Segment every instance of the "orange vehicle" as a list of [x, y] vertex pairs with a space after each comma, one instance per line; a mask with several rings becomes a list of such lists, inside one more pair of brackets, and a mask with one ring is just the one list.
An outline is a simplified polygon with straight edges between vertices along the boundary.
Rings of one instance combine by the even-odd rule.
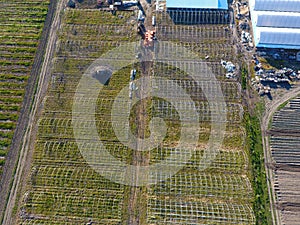
[[155, 30], [150, 30], [152, 31], [148, 31], [145, 33], [144, 46], [147, 47], [152, 47], [153, 45], [153, 41], [155, 38]]

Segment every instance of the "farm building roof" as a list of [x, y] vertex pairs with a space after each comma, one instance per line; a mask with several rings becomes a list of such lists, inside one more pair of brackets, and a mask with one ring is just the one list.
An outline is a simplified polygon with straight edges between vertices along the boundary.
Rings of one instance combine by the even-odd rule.
[[300, 10], [300, 1], [298, 0], [255, 0], [254, 10], [261, 11], [270, 11], [289, 12], [299, 12]]
[[257, 42], [259, 45], [259, 47], [268, 47], [273, 46], [273, 48], [285, 48], [296, 49], [300, 49], [300, 43], [299, 45], [300, 35], [300, 29], [292, 29], [272, 28], [267, 27], [269, 28], [264, 27], [264, 28], [259, 27], [258, 29], [257, 27], [258, 34], [256, 37]]
[[257, 26], [262, 27], [267, 27], [286, 28], [300, 28], [300, 13], [289, 13], [283, 12], [285, 13], [277, 12], [260, 12], [256, 14], [258, 16], [253, 18], [255, 20], [257, 17]]
[[178, 0], [167, 0], [167, 5], [166, 3], [167, 8], [181, 8], [200, 9], [228, 9], [228, 5], [227, 0], [190, 0], [186, 1]]
[[254, 35], [254, 40], [256, 47], [276, 48], [293, 49], [300, 49], [300, 0], [250, 0], [249, 4], [250, 8]]

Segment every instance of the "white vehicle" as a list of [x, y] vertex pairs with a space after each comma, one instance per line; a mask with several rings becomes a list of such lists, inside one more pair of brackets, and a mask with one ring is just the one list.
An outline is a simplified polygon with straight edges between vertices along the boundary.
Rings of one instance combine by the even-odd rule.
[[156, 24], [156, 17], [154, 16], [152, 16], [152, 26], [155, 26]]
[[139, 10], [138, 15], [138, 21], [144, 21], [145, 18], [142, 10]]
[[136, 6], [138, 3], [138, 1], [123, 1], [123, 6], [124, 8], [128, 8], [134, 6]]

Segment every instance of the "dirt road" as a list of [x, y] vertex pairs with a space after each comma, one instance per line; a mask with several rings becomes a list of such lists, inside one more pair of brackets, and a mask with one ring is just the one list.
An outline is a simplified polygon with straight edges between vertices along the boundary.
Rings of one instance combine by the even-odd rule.
[[[58, 2], [53, 2], [52, 0], [50, 11], [48, 11], [48, 15], [52, 16], [51, 20], [46, 22], [45, 26], [49, 29], [47, 33], [47, 46], [45, 51], [44, 60], [42, 65], [34, 65], [37, 69], [41, 67], [41, 71], [38, 78], [38, 82], [32, 104], [29, 102], [24, 103], [31, 105], [31, 110], [28, 116], [28, 122], [25, 131], [24, 135], [22, 137], [20, 154], [15, 174], [9, 196], [6, 206], [3, 218], [3, 225], [15, 224], [14, 220], [13, 209], [18, 203], [17, 193], [18, 193], [23, 185], [24, 179], [23, 173], [30, 168], [30, 163], [28, 163], [28, 156], [32, 153], [33, 147], [33, 140], [37, 130], [37, 116], [42, 109], [42, 105], [43, 97], [46, 91], [50, 73], [51, 63], [52, 57], [55, 50], [58, 28], [59, 30], [61, 16], [60, 13], [65, 5], [65, 0], [58, 0]], [[42, 59], [44, 55], [40, 55], [39, 58]], [[35, 87], [34, 85], [33, 90], [33, 94], [34, 92]]]
[[[126, 216], [125, 223], [129, 225], [138, 225], [147, 223], [147, 187], [142, 187], [132, 186], [127, 188], [128, 195], [126, 198]], [[137, 127], [136, 136], [143, 139], [147, 136], [148, 124], [149, 118], [152, 116], [148, 114], [149, 103], [151, 105], [151, 99], [145, 98], [144, 94], [149, 93], [151, 88], [149, 84], [143, 84], [142, 87], [143, 87], [139, 94], [141, 99], [144, 99], [139, 105], [136, 109], [136, 121]], [[134, 151], [132, 158], [132, 164], [137, 166], [138, 169], [141, 166], [149, 166], [150, 160], [150, 152], [146, 153], [139, 151]], [[152, 17], [152, 8], [150, 4], [145, 1], [147, 0], [141, 0], [140, 2], [146, 17], [144, 24], [147, 30], [152, 29], [151, 25]], [[151, 77], [153, 70], [153, 63], [149, 61], [141, 62], [141, 77]], [[152, 60], [153, 56], [153, 52], [148, 49], [144, 49], [143, 56], [142, 58]], [[139, 183], [139, 172], [137, 168], [135, 180], [136, 183]], [[137, 149], [140, 149], [138, 142], [137, 144]]]
[[267, 165], [272, 165], [272, 160], [270, 152], [269, 140], [269, 136], [268, 132], [269, 124], [274, 114], [279, 106], [290, 99], [295, 97], [300, 94], [300, 87], [296, 87], [285, 94], [279, 98], [275, 99], [267, 104], [266, 108], [261, 120], [261, 124], [262, 138], [265, 158], [266, 172], [268, 188], [270, 198], [271, 210], [274, 225], [281, 225], [281, 223], [278, 210], [276, 207], [275, 194], [273, 188], [274, 186], [273, 169]]
[[[127, 207], [128, 217], [126, 224], [131, 225], [140, 225], [146, 224], [147, 216], [147, 186], [143, 187], [133, 186], [129, 188], [129, 195]], [[148, 98], [145, 98], [144, 94], [146, 95], [150, 90], [151, 88], [149, 84], [144, 84], [140, 86], [144, 87], [140, 92], [140, 98], [143, 99], [137, 107], [136, 112], [137, 121], [136, 119], [137, 129], [136, 136], [142, 139], [146, 138], [147, 134], [148, 126], [148, 122], [151, 116], [148, 112], [148, 109], [150, 105], [152, 100]], [[150, 152], [143, 152], [138, 150], [133, 153], [132, 160], [133, 165], [137, 166], [135, 181], [137, 185], [139, 182], [139, 176], [141, 175], [139, 171], [139, 167], [144, 166], [149, 166], [150, 162]], [[153, 63], [149, 62], [141, 62], [142, 72], [142, 77], [148, 77], [151, 75]], [[141, 149], [141, 143], [137, 142], [137, 149]]]

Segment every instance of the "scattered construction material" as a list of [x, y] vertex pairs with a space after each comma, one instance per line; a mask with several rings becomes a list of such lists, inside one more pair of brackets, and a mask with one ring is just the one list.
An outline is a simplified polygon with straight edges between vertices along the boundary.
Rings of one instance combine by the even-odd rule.
[[232, 62], [228, 61], [221, 60], [221, 65], [224, 66], [222, 67], [226, 69], [227, 73], [225, 74], [226, 78], [231, 79], [235, 78], [236, 76], [235, 71], [236, 73], [236, 67]]
[[229, 62], [222, 60], [221, 61], [221, 65], [226, 69], [228, 73], [231, 73], [235, 71], [236, 69], [236, 67], [232, 62], [228, 61]]

